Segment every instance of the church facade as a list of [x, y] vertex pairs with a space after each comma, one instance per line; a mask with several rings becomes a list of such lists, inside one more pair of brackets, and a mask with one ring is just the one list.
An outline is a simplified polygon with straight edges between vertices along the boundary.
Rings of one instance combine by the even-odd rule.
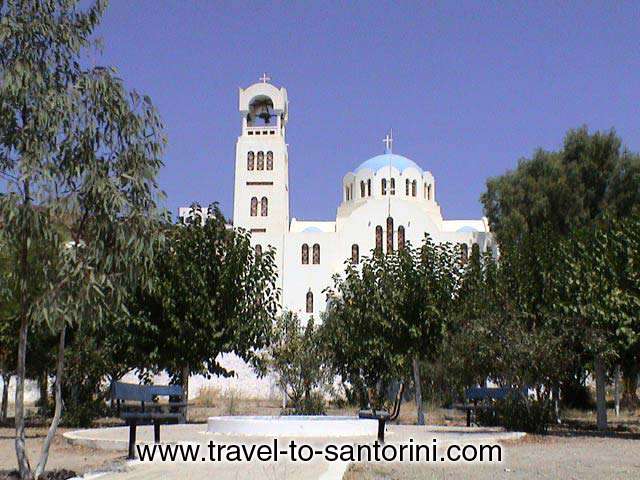
[[264, 80], [239, 91], [239, 110], [243, 128], [236, 144], [233, 224], [250, 231], [255, 247], [262, 250], [270, 246], [275, 247], [283, 307], [304, 316], [313, 315], [317, 318], [325, 305], [323, 290], [332, 284], [332, 275], [344, 271], [344, 262], [349, 260], [357, 263], [362, 256], [371, 254], [372, 250], [387, 251], [401, 248], [407, 241], [418, 247], [427, 232], [434, 241], [461, 243], [470, 251], [473, 244], [478, 244], [482, 252], [491, 247], [491, 236], [486, 219], [466, 220], [444, 220], [437, 199], [436, 182], [432, 174], [413, 161], [392, 151], [392, 138], [388, 136], [384, 142], [384, 152], [355, 165], [342, 179], [342, 197], [334, 221], [299, 220], [290, 216], [289, 193], [296, 186], [289, 183], [289, 159], [286, 140], [286, 127], [288, 120], [288, 99], [286, 89], [276, 87]]
[[[290, 216], [289, 193], [296, 186], [289, 183], [289, 159], [286, 138], [286, 127], [289, 119], [287, 90], [272, 85], [264, 75], [262, 81], [239, 91], [239, 109], [242, 131], [236, 142], [233, 225], [250, 231], [253, 245], [258, 251], [274, 246], [282, 307], [306, 319], [312, 315], [318, 320], [326, 304], [326, 298], [322, 291], [332, 284], [332, 275], [345, 271], [345, 261], [358, 262], [362, 256], [369, 255], [375, 250], [386, 252], [400, 248], [408, 242], [415, 246], [420, 245], [426, 233], [435, 241], [459, 243], [462, 249], [470, 252], [473, 244], [478, 244], [481, 250], [495, 249], [486, 218], [467, 220], [444, 220], [437, 199], [436, 180], [431, 173], [409, 158], [393, 152], [392, 139], [388, 134], [384, 141], [384, 152], [359, 163], [354, 161], [354, 168], [342, 177], [342, 198], [333, 221], [300, 220]], [[239, 378], [234, 387], [258, 396], [273, 392], [273, 383], [257, 379], [232, 356], [226, 356], [226, 366], [235, 370]], [[179, 215], [187, 215], [189, 208], [182, 208]], [[229, 380], [220, 378], [218, 382], [227, 384]]]

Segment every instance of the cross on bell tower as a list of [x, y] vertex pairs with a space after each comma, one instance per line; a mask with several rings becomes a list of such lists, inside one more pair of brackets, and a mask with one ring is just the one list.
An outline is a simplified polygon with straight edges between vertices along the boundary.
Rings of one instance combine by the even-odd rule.
[[259, 79], [262, 83], [266, 83], [270, 81], [271, 79], [271, 78], [266, 72], [262, 74], [262, 75]]
[[393, 131], [391, 130], [389, 134], [388, 133], [384, 139], [383, 138], [383, 142], [385, 145], [385, 153], [392, 153], [393, 135]]

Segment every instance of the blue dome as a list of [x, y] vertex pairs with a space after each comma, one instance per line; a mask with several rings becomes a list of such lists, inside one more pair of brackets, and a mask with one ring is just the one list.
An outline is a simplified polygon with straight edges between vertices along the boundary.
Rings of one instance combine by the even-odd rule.
[[367, 168], [374, 172], [384, 167], [393, 166], [401, 172], [407, 168], [412, 167], [416, 169], [420, 172], [423, 170], [413, 161], [403, 156], [391, 153], [387, 153], [370, 158], [355, 168], [354, 174], [361, 170]]
[[457, 230], [457, 232], [462, 233], [468, 233], [477, 232], [479, 231], [475, 228], [470, 226], [463, 226]]
[[301, 232], [316, 233], [322, 233], [322, 230], [317, 227], [311, 226], [312, 227], [307, 227]]

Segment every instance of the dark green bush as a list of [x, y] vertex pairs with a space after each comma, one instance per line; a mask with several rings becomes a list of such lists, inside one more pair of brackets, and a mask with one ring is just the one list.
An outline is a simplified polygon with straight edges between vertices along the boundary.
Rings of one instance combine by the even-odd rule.
[[497, 401], [495, 405], [497, 423], [507, 429], [515, 431], [521, 431], [529, 433], [543, 434], [547, 432], [548, 426], [554, 421], [554, 411], [552, 402], [547, 399], [539, 399], [518, 395], [512, 395], [503, 400]]
[[281, 413], [284, 415], [326, 415], [326, 403], [322, 394], [316, 390], [302, 397], [298, 402], [292, 404], [290, 408], [286, 409]]

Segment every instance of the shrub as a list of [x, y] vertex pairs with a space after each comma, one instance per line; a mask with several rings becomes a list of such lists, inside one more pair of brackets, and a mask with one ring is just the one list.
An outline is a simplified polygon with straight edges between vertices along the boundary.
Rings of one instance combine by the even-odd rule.
[[287, 394], [289, 407], [283, 414], [322, 414], [325, 410], [325, 403], [322, 391], [329, 383], [329, 373], [324, 361], [318, 330], [311, 317], [304, 327], [297, 315], [290, 312], [284, 312], [276, 321], [273, 331], [273, 342], [269, 349], [267, 361], [270, 368], [277, 376], [279, 387]]
[[554, 421], [554, 411], [552, 402], [545, 398], [534, 398], [526, 396], [516, 395], [512, 395], [503, 400], [496, 401], [495, 408], [497, 423], [509, 430], [540, 434], [546, 433], [549, 425]]

